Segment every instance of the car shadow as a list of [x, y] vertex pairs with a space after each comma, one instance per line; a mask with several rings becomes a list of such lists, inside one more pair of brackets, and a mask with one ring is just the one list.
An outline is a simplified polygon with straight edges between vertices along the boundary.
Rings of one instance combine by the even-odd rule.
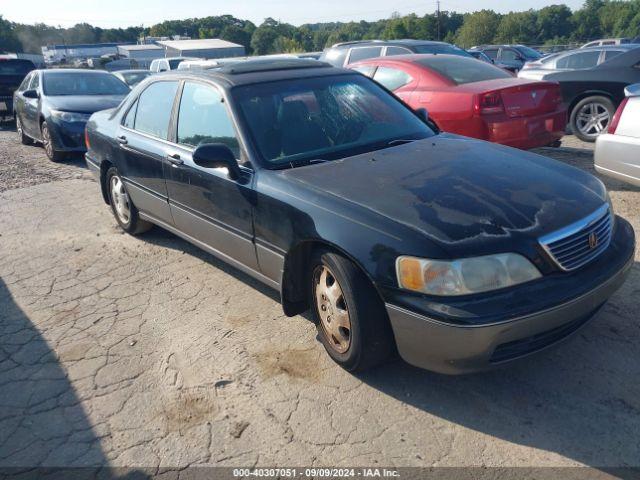
[[39, 478], [44, 475], [55, 478], [85, 478], [126, 479], [149, 478], [145, 472], [125, 469], [110, 469], [101, 445], [100, 438], [89, 421], [77, 394], [58, 358], [58, 354], [42, 336], [39, 330], [17, 304], [5, 282], [0, 277], [0, 419], [0, 477]]
[[[540, 462], [549, 465], [561, 463], [554, 456], [565, 457], [581, 464], [627, 478], [631, 474], [638, 475], [640, 444], [638, 437], [640, 430], [640, 392], [637, 387], [640, 376], [640, 333], [637, 323], [637, 301], [639, 290], [634, 285], [640, 284], [640, 263], [636, 262], [626, 283], [616, 295], [614, 302], [607, 304], [588, 325], [575, 336], [537, 355], [522, 359], [492, 371], [460, 376], [447, 376], [415, 368], [399, 360], [376, 370], [357, 375], [362, 381], [381, 392], [424, 412], [478, 433], [546, 452], [536, 455]], [[528, 463], [515, 457], [503, 460], [507, 466], [511, 462]]]

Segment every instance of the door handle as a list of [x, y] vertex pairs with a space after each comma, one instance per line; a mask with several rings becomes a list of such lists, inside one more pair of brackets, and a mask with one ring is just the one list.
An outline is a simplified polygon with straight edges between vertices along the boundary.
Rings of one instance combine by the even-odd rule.
[[174, 166], [179, 166], [184, 164], [184, 162], [181, 158], [179, 154], [175, 153], [174, 154], [170, 154], [166, 157], [169, 162]]
[[128, 140], [127, 140], [126, 136], [122, 135], [121, 136], [117, 136], [116, 139], [119, 144], [124, 145], [128, 144]]

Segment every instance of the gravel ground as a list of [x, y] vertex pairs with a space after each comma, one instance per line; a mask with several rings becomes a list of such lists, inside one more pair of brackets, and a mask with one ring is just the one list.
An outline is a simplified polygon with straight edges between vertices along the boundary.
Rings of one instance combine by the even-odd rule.
[[[39, 147], [18, 146], [13, 131], [0, 131], [0, 467], [73, 466], [143, 467], [170, 477], [193, 465], [260, 466], [378, 465], [395, 466], [590, 466], [600, 468], [640, 465], [640, 330], [637, 317], [640, 270], [637, 262], [628, 281], [587, 328], [560, 348], [493, 372], [461, 377], [440, 376], [397, 362], [363, 375], [350, 375], [331, 363], [316, 338], [314, 326], [304, 317], [284, 318], [275, 293], [158, 227], [140, 238], [121, 234], [80, 159], [53, 165]], [[639, 229], [640, 190], [607, 180], [616, 209]], [[569, 138], [562, 149], [543, 149], [538, 152], [592, 171], [591, 147]]]

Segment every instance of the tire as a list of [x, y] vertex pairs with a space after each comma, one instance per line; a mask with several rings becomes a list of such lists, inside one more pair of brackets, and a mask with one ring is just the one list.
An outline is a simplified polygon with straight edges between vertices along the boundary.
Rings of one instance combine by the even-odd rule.
[[615, 112], [615, 107], [612, 101], [608, 98], [604, 96], [592, 96], [583, 99], [573, 107], [570, 117], [570, 123], [573, 133], [580, 139], [587, 142], [594, 142], [600, 133], [606, 132]]
[[116, 167], [111, 167], [107, 172], [105, 178], [109, 202], [113, 214], [119, 226], [126, 232], [132, 235], [138, 235], [147, 231], [154, 225], [140, 218], [138, 210], [130, 199], [127, 192], [123, 181]]
[[395, 351], [395, 342], [383, 302], [365, 275], [350, 261], [341, 255], [328, 251], [319, 251], [312, 258], [309, 272], [312, 308], [319, 338], [330, 357], [345, 370], [352, 372], [362, 371], [382, 364], [390, 358]]
[[64, 153], [59, 151], [55, 149], [48, 125], [46, 121], [41, 124], [42, 141], [45, 152], [50, 161], [57, 162], [63, 161], [65, 157]]
[[33, 142], [31, 138], [24, 133], [22, 121], [21, 122], [20, 118], [16, 112], [15, 116], [16, 128], [18, 139], [22, 145], [31, 145]]

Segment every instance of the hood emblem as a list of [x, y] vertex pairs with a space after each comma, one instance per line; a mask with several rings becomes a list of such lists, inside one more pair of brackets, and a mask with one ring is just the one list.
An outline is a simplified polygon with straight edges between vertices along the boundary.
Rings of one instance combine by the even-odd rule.
[[589, 240], [589, 245], [590, 249], [593, 249], [597, 247], [599, 242], [598, 236], [597, 236], [595, 232], [592, 232], [589, 236], [588, 242]]

